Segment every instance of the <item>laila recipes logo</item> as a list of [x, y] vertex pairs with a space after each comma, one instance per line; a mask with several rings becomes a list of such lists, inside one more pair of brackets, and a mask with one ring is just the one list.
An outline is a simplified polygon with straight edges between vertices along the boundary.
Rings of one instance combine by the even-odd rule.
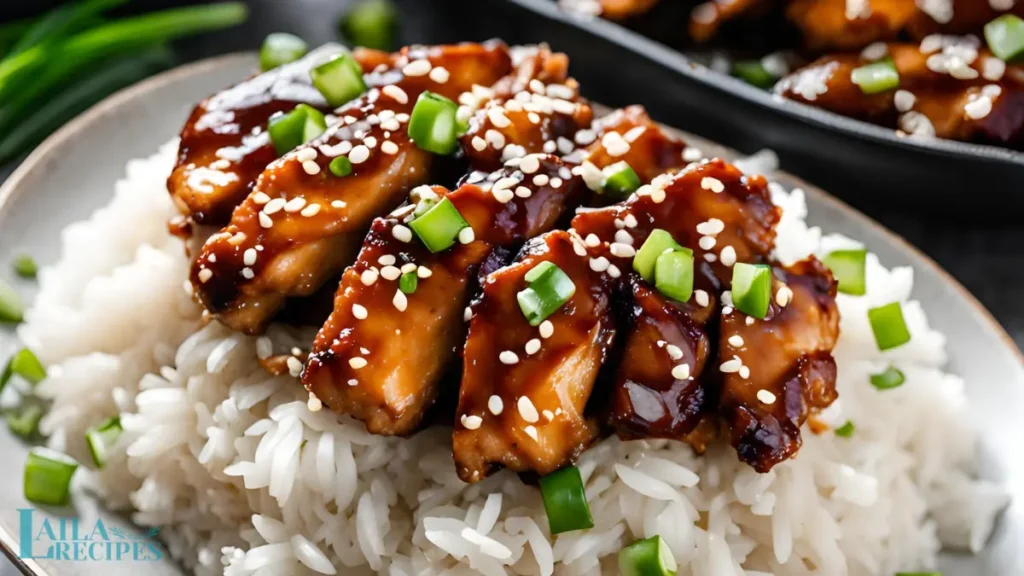
[[107, 527], [100, 518], [92, 525], [82, 525], [78, 518], [48, 518], [37, 514], [35, 509], [18, 509], [20, 534], [19, 557], [26, 559], [44, 559], [79, 562], [88, 561], [133, 561], [154, 562], [163, 559], [164, 551], [156, 538], [160, 528], [151, 528], [143, 535], [127, 534], [118, 527]]

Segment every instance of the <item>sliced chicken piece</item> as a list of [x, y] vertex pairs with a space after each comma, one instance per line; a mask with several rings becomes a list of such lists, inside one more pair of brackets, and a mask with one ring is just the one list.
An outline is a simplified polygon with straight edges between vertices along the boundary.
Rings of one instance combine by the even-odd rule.
[[179, 211], [197, 224], [224, 225], [229, 221], [233, 209], [246, 198], [265, 167], [278, 157], [266, 131], [268, 119], [276, 113], [289, 111], [301, 102], [326, 112], [330, 109], [323, 97], [312, 85], [309, 73], [311, 69], [343, 52], [343, 47], [336, 45], [326, 45], [298, 60], [252, 77], [202, 101], [192, 112], [181, 132], [176, 165], [167, 181], [168, 188]]
[[568, 58], [562, 53], [553, 53], [543, 45], [519, 55], [523, 59], [517, 65], [517, 73], [498, 83], [492, 90], [479, 89], [462, 97], [463, 112], [470, 114], [468, 131], [461, 137], [462, 146], [475, 170], [489, 172], [495, 170], [508, 160], [529, 154], [546, 153], [565, 155], [574, 151], [577, 133], [592, 134], [588, 129], [594, 116], [591, 107], [579, 94], [579, 87], [575, 80], [568, 78]]
[[[381, 434], [405, 434], [415, 430], [434, 401], [445, 369], [456, 357], [465, 336], [464, 310], [478, 287], [477, 272], [496, 247], [516, 247], [534, 235], [551, 229], [564, 213], [571, 212], [583, 196], [584, 186], [557, 157], [533, 154], [523, 159], [519, 168], [507, 167], [483, 183], [465, 184], [452, 193], [440, 188], [414, 190], [415, 200], [447, 198], [471, 226], [451, 248], [432, 254], [419, 240], [406, 235], [414, 204], [403, 208], [391, 216], [376, 220], [355, 264], [346, 270], [335, 300], [335, 309], [318, 335], [303, 380], [308, 389], [332, 409], [366, 421], [368, 431]], [[408, 295], [399, 290], [399, 279], [402, 272], [417, 274], [417, 288]], [[545, 175], [542, 186], [534, 176]]]
[[719, 377], [716, 370], [706, 375], [706, 363], [716, 359], [711, 333], [718, 314], [717, 297], [717, 281], [706, 264], [696, 274], [696, 288], [706, 295], [682, 304], [661, 294], [636, 274], [629, 274], [628, 287], [632, 297], [632, 308], [628, 317], [630, 324], [622, 330], [625, 343], [616, 373], [609, 413], [609, 423], [622, 438], [658, 438], [685, 439], [705, 418], [713, 417], [717, 410]]
[[[453, 444], [458, 476], [469, 483], [479, 481], [498, 467], [548, 474], [573, 461], [598, 435], [597, 421], [584, 413], [599, 370], [605, 360], [615, 333], [611, 312], [609, 273], [592, 270], [583, 242], [563, 230], [545, 234], [529, 242], [516, 262], [487, 276], [481, 297], [473, 302], [469, 333], [464, 350], [464, 365]], [[570, 299], [538, 326], [530, 326], [517, 301], [517, 293], [527, 287], [526, 274], [545, 261], [557, 265], [576, 287]]]
[[[960, 35], [971, 34], [981, 36], [984, 25], [1002, 14], [1011, 13], [1024, 18], [1024, 3], [1018, 2], [1009, 3], [985, 2], [974, 0], [952, 0], [948, 4], [950, 12], [946, 15], [942, 9], [944, 2], [932, 5], [939, 9], [933, 12], [945, 20], [948, 16], [948, 21], [942, 22], [932, 14], [920, 9], [906, 28], [910, 37], [916, 40], [921, 40], [932, 34]], [[993, 6], [1003, 4], [998, 9]], [[922, 2], [922, 6], [929, 5]]]
[[834, 50], [859, 50], [874, 42], [895, 40], [919, 12], [915, 0], [792, 0], [786, 4], [786, 16], [801, 32], [804, 46], [811, 51]]
[[946, 38], [933, 44], [925, 54], [917, 44], [888, 44], [887, 49], [900, 76], [899, 88], [868, 95], [850, 79], [852, 70], [868, 63], [860, 55], [846, 54], [825, 56], [785, 78], [776, 85], [775, 91], [782, 96], [847, 116], [902, 130], [908, 134], [996, 144], [1012, 147], [1024, 147], [1024, 66], [1017, 64], [1006, 65], [978, 46], [978, 40]]
[[738, 310], [724, 308], [721, 318], [720, 349], [721, 370], [724, 378], [721, 403], [722, 415], [730, 427], [732, 440], [741, 460], [763, 473], [795, 454], [801, 445], [800, 427], [810, 414], [828, 406], [838, 397], [835, 389], [836, 365], [831, 353], [839, 332], [839, 313], [835, 302], [836, 283], [827, 268], [818, 260], [811, 258], [787, 267], [775, 267], [769, 312], [765, 319], [752, 319]]
[[[378, 86], [335, 112], [341, 121], [315, 140], [291, 152], [270, 165], [258, 179], [254, 191], [233, 213], [231, 224], [209, 239], [193, 265], [191, 277], [195, 293], [209, 311], [230, 327], [248, 333], [260, 333], [288, 297], [308, 296], [352, 261], [373, 218], [394, 208], [406, 198], [411, 189], [430, 180], [435, 156], [418, 148], [407, 136], [407, 123], [417, 97], [426, 89], [453, 99], [476, 84], [491, 85], [512, 70], [507, 47], [498, 43], [406, 48], [390, 68], [377, 67], [366, 79]], [[354, 166], [351, 175], [336, 178], [328, 168], [333, 158], [346, 155]], [[404, 71], [410, 62], [426, 60], [431, 70], [444, 68], [444, 74], [423, 74], [424, 66], [417, 65], [414, 74]]]
[[642, 106], [634, 105], [610, 113], [594, 123], [595, 140], [589, 145], [583, 155], [584, 169], [583, 174], [593, 189], [599, 187], [598, 174], [586, 164], [590, 163], [599, 170], [625, 160], [643, 182], [650, 182], [662, 174], [685, 166], [687, 162], [682, 158], [686, 143], [670, 133], [650, 118]]
[[654, 229], [665, 229], [680, 244], [693, 250], [697, 262], [708, 262], [715, 276], [726, 287], [731, 284], [732, 264], [738, 261], [752, 263], [766, 262], [774, 245], [776, 225], [781, 211], [772, 204], [766, 180], [761, 176], [747, 176], [731, 165], [718, 158], [690, 166], [674, 176], [663, 176], [644, 186], [626, 201], [597, 210], [582, 211], [573, 219], [572, 226], [592, 249], [601, 250], [598, 259], [603, 258], [623, 270], [631, 270], [633, 256]]

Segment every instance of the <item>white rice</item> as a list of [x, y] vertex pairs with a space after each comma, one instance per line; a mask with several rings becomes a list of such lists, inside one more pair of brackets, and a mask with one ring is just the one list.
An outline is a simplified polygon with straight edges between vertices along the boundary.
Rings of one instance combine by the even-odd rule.
[[[857, 428], [849, 440], [803, 430], [805, 443], [797, 457], [761, 476], [739, 461], [731, 447], [715, 444], [701, 457], [679, 442], [606, 440], [585, 453], [579, 461], [596, 527], [551, 538], [538, 491], [505, 471], [472, 486], [458, 481], [451, 455], [450, 430], [434, 428], [406, 440], [369, 435], [359, 423], [325, 410], [310, 412], [307, 393], [293, 376], [272, 377], [257, 364], [257, 340], [200, 320], [200, 311], [183, 289], [188, 263], [180, 243], [166, 235], [165, 220], [174, 212], [164, 184], [177, 147], [171, 142], [152, 158], [132, 162], [111, 203], [86, 221], [66, 228], [62, 260], [41, 272], [41, 292], [19, 335], [53, 368], [38, 390], [55, 404], [43, 424], [54, 446], [88, 462], [82, 430], [120, 412], [125, 432], [104, 470], [84, 474], [84, 485], [116, 509], [129, 510], [139, 525], [159, 527], [172, 554], [199, 575], [364, 574], [419, 575], [614, 574], [617, 550], [637, 539], [660, 533], [674, 554], [682, 575], [890, 574], [899, 569], [931, 569], [940, 546], [980, 550], [1008, 497], [997, 486], [971, 478], [975, 437], [964, 425], [964, 381], [942, 371], [944, 336], [930, 329], [921, 306], [911, 299], [912, 269], [888, 269], [869, 256], [867, 297], [839, 296], [843, 332], [836, 350], [841, 399], [822, 416], [837, 427], [850, 418]], [[786, 210], [779, 228], [778, 257], [786, 261], [856, 243], [806, 226], [804, 193], [773, 188], [774, 201]], [[866, 321], [865, 308], [895, 300], [902, 302], [913, 341], [893, 351], [878, 353]], [[277, 353], [309, 343], [316, 329], [298, 330], [276, 326], [268, 333]], [[881, 392], [868, 384], [868, 376], [892, 362], [905, 373], [906, 384]]]

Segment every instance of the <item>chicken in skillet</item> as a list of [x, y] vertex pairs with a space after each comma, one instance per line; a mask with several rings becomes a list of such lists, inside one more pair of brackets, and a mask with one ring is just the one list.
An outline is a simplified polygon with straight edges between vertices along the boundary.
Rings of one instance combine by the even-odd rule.
[[413, 188], [432, 181], [436, 156], [408, 137], [408, 124], [418, 97], [427, 90], [453, 100], [476, 85], [490, 86], [511, 71], [511, 57], [502, 43], [407, 48], [364, 76], [367, 86], [377, 86], [334, 111], [339, 121], [319, 137], [273, 162], [259, 177], [252, 193], [233, 211], [231, 223], [208, 240], [193, 265], [191, 279], [196, 293], [208, 311], [230, 327], [249, 333], [260, 333], [288, 297], [308, 296], [352, 261], [373, 219], [399, 205]]

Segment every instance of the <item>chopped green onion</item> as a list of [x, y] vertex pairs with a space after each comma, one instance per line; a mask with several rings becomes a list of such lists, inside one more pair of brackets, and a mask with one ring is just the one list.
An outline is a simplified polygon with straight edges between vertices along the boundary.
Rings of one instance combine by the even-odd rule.
[[429, 197], [427, 198], [422, 198], [416, 205], [414, 212], [414, 217], [418, 217], [429, 211], [432, 207], [438, 203], [438, 199], [435, 197]]
[[683, 248], [672, 251], [665, 252], [658, 256], [655, 267], [655, 286], [659, 292], [679, 302], [685, 302], [689, 300], [693, 292], [694, 272], [694, 260], [692, 250]]
[[761, 88], [767, 88], [773, 85], [776, 81], [777, 77], [766, 70], [759, 60], [745, 60], [734, 62], [732, 68], [732, 75], [737, 77], [754, 86]]
[[900, 79], [897, 69], [890, 58], [855, 68], [851, 73], [851, 81], [859, 86], [862, 92], [869, 95], [891, 90], [899, 87]]
[[988, 45], [993, 54], [1002, 60], [1009, 61], [1014, 59], [1024, 53], [1024, 20], [1014, 14], [1005, 14], [985, 24], [984, 35]]
[[867, 315], [879, 350], [888, 350], [902, 345], [912, 339], [903, 316], [901, 306], [897, 301], [883, 306], [869, 309]]
[[350, 175], [353, 170], [353, 166], [350, 160], [344, 156], [338, 156], [331, 160], [329, 164], [329, 169], [332, 174], [338, 177], [344, 177]]
[[517, 300], [522, 311], [531, 326], [537, 326], [571, 299], [575, 292], [575, 285], [566, 273], [553, 263], [547, 262], [542, 262], [529, 271], [524, 278], [529, 282], [529, 286], [523, 290], [517, 293]]
[[418, 98], [411, 115], [408, 127], [408, 135], [419, 148], [439, 155], [451, 155], [457, 148], [457, 132], [458, 128], [456, 118], [458, 105], [445, 97], [425, 90]]
[[397, 35], [398, 25], [398, 12], [389, 0], [366, 0], [356, 5], [344, 15], [339, 24], [340, 32], [353, 44], [383, 50], [387, 50], [394, 47]]
[[13, 288], [11, 287], [2, 280], [0, 280], [0, 322], [19, 323], [24, 319], [24, 306], [20, 298]]
[[85, 433], [85, 438], [90, 450], [95, 465], [100, 468], [104, 466], [108, 459], [108, 455], [109, 451], [116, 443], [123, 430], [121, 425], [119, 415], [109, 419], [98, 426], [87, 429]]
[[293, 110], [287, 113], [276, 114], [270, 118], [268, 128], [270, 138], [278, 155], [282, 155], [316, 138], [326, 130], [326, 121], [324, 115], [319, 111], [306, 104], [298, 104]]
[[361, 66], [348, 54], [341, 55], [312, 69], [310, 75], [314, 87], [323, 95], [330, 106], [337, 107], [354, 100], [367, 90]]
[[541, 477], [539, 481], [543, 503], [548, 518], [551, 534], [558, 534], [571, 531], [592, 528], [594, 524], [586, 497], [581, 475], [577, 467], [570, 465], [546, 476]]
[[634, 270], [645, 280], [650, 282], [654, 281], [656, 262], [659, 256], [666, 251], [675, 250], [682, 248], [672, 237], [670, 233], [662, 229], [654, 229], [634, 256], [633, 265]]
[[17, 257], [16, 257], [12, 264], [12, 267], [16, 274], [24, 278], [35, 278], [38, 271], [38, 266], [32, 257], [27, 255], [22, 255]]
[[766, 317], [769, 307], [771, 298], [772, 270], [769, 265], [756, 265], [744, 263], [736, 263], [733, 268], [731, 293], [734, 306], [743, 313], [761, 319]]
[[418, 286], [418, 280], [417, 273], [414, 271], [401, 274], [399, 281], [399, 289], [406, 294], [411, 294], [415, 292]]
[[39, 359], [31, 350], [25, 348], [18, 351], [9, 361], [8, 368], [12, 374], [20, 376], [32, 384], [36, 384], [42, 381], [46, 376], [46, 371]]
[[649, 538], [635, 542], [620, 551], [618, 557], [619, 570], [620, 576], [672, 576], [676, 574], [677, 564], [671, 551], [659, 534]]
[[847, 438], [851, 437], [855, 430], [855, 425], [851, 420], [847, 420], [843, 425], [839, 427], [834, 430], [834, 434], [839, 437]]
[[433, 254], [445, 250], [455, 243], [460, 231], [469, 225], [448, 198], [444, 198], [408, 224], [412, 230]]
[[65, 454], [43, 447], [35, 447], [30, 450], [24, 471], [24, 478], [23, 489], [25, 498], [31, 502], [39, 504], [62, 506], [68, 503], [70, 496], [70, 488], [71, 480], [78, 466], [77, 462]]
[[32, 403], [23, 406], [16, 412], [8, 413], [5, 418], [9, 428], [12, 432], [24, 439], [28, 439], [35, 435], [40, 421], [45, 411], [41, 405]]
[[838, 291], [853, 295], [864, 295], [866, 291], [866, 249], [835, 250], [823, 258], [823, 261], [832, 272], [838, 283]]
[[892, 366], [890, 366], [882, 373], [871, 375], [870, 380], [871, 384], [876, 388], [880, 390], [885, 390], [895, 388], [901, 386], [905, 380], [904, 374], [899, 370]]
[[303, 57], [308, 51], [308, 44], [300, 37], [287, 33], [271, 33], [264, 40], [260, 52], [260, 59], [261, 69], [266, 71], [297, 60]]
[[602, 185], [602, 193], [616, 200], [624, 200], [631, 194], [641, 187], [642, 183], [638, 175], [627, 162], [621, 161], [604, 168], [602, 171], [604, 178]]

